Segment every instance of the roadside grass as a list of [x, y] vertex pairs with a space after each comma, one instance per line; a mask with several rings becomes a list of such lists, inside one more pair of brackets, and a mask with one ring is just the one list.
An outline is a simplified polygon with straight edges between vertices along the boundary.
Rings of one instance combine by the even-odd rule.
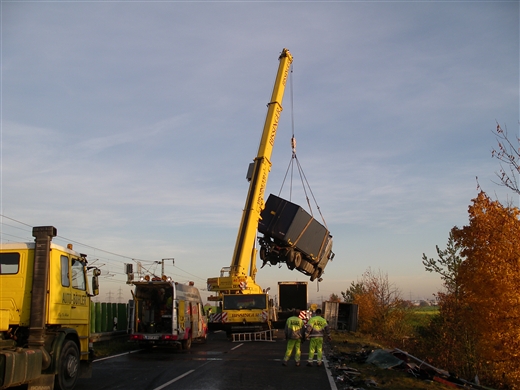
[[93, 346], [95, 359], [103, 358], [109, 356], [115, 355], [126, 352], [132, 351], [138, 349], [138, 345], [136, 343], [128, 341], [128, 335], [124, 334], [126, 335], [109, 340], [96, 342]]
[[403, 371], [395, 369], [382, 369], [370, 364], [356, 362], [355, 359], [349, 358], [358, 354], [363, 355], [367, 355], [372, 351], [378, 349], [392, 349], [392, 347], [383, 345], [360, 333], [343, 331], [332, 331], [332, 340], [329, 344], [332, 350], [332, 357], [329, 361], [338, 389], [346, 389], [351, 387], [342, 376], [342, 368], [349, 367], [354, 368], [362, 374], [355, 378], [356, 382], [355, 388], [363, 387], [362, 384], [372, 380], [376, 384], [378, 389], [395, 390], [410, 390], [447, 389], [447, 387], [437, 382], [417, 379], [409, 374]]
[[414, 328], [422, 327], [427, 326], [433, 317], [434, 316], [439, 314], [439, 308], [436, 306], [427, 306], [425, 307], [419, 307], [411, 309], [408, 319], [410, 325]]

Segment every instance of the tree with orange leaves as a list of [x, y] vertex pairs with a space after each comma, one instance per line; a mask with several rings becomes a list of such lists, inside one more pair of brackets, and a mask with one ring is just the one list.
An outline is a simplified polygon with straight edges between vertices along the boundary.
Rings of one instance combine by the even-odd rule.
[[363, 274], [361, 279], [356, 282], [352, 282], [349, 290], [341, 293], [346, 302], [351, 302], [358, 305], [359, 309], [359, 331], [365, 333], [373, 335], [376, 339], [387, 341], [402, 340], [404, 335], [408, 335], [410, 330], [407, 321], [404, 321], [407, 311], [403, 304], [400, 290], [393, 285], [388, 279], [388, 275], [380, 270], [376, 271], [368, 268]]
[[476, 354], [478, 361], [478, 376], [489, 384], [508, 389], [520, 389], [520, 213], [517, 207], [505, 207], [497, 201], [492, 201], [484, 192], [480, 192], [469, 208], [469, 225], [462, 228], [453, 228], [452, 233], [456, 243], [461, 249], [461, 255], [464, 259], [458, 271], [457, 283], [460, 287], [459, 298], [460, 307], [464, 308], [464, 323], [477, 335]]

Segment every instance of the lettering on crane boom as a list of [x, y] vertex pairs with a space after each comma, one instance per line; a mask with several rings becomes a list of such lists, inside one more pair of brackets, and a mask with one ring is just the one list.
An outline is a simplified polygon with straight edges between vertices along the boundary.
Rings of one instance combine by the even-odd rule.
[[257, 201], [257, 210], [262, 210], [264, 207], [264, 197], [267, 180], [267, 171], [264, 170], [264, 171], [261, 178], [259, 191]]
[[284, 86], [286, 85], [289, 72], [289, 67], [287, 67], [284, 71], [283, 77], [283, 81], [282, 82]]
[[274, 146], [275, 136], [276, 138], [277, 129], [281, 112], [282, 110], [281, 106], [278, 105], [275, 107], [275, 111], [273, 120], [272, 129], [270, 133], [269, 142], [272, 146]]

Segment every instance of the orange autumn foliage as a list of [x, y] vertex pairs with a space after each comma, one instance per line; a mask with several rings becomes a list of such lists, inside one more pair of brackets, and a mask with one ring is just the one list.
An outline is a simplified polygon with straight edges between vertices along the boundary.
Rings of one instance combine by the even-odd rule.
[[478, 361], [477, 368], [479, 377], [486, 382], [505, 389], [520, 389], [520, 213], [517, 207], [505, 207], [497, 201], [492, 201], [484, 192], [480, 192], [469, 208], [469, 225], [462, 228], [453, 228], [452, 233], [456, 242], [461, 248], [461, 254], [464, 258], [458, 273], [457, 282], [460, 287], [457, 305], [464, 310], [464, 322], [476, 337], [475, 353]]
[[375, 271], [369, 268], [364, 273], [361, 280], [351, 286], [350, 293], [342, 293], [343, 297], [352, 296], [352, 302], [358, 305], [359, 311], [359, 326], [358, 330], [363, 333], [372, 335], [377, 341], [389, 341], [402, 340], [405, 335], [409, 334], [409, 324], [403, 319], [406, 317], [407, 311], [403, 304], [400, 291], [392, 284], [388, 281], [388, 275], [379, 270]]

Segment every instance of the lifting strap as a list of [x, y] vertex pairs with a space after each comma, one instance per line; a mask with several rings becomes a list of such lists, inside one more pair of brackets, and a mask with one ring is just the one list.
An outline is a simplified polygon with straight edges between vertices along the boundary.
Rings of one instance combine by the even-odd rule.
[[279, 198], [290, 170], [289, 201], [293, 200], [292, 199], [293, 176], [294, 170], [294, 163], [296, 163], [296, 167], [299, 175], [302, 186], [311, 216], [314, 217], [308, 194], [307, 193], [307, 189], [312, 197], [323, 222], [324, 226], [328, 229], [327, 225], [308, 181], [296, 154], [296, 141], [294, 129], [294, 119], [293, 96], [292, 69], [291, 67], [290, 76], [290, 92], [291, 114], [291, 125], [292, 129], [291, 146], [291, 158], [286, 172], [278, 195]]

